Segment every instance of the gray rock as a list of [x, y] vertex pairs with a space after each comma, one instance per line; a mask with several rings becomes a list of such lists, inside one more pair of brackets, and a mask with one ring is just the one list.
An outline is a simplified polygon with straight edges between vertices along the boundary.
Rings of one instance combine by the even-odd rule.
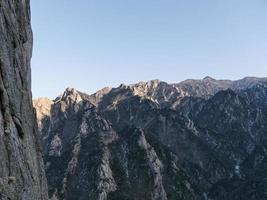
[[[229, 199], [233, 200], [244, 199], [266, 200], [267, 142], [266, 132], [267, 126], [267, 88], [266, 79], [246, 78], [238, 81], [218, 80], [207, 77], [202, 80], [187, 80], [178, 84], [170, 84], [156, 80], [130, 85], [121, 85], [117, 88], [106, 88], [92, 95], [88, 95], [72, 89], [68, 89], [54, 101], [49, 112], [39, 119], [41, 123], [44, 152], [50, 197], [61, 199], [124, 200], [145, 200], [210, 199], [218, 200]], [[36, 109], [43, 107], [39, 105]]]
[[28, 0], [20, 0], [12, 1], [10, 0], [0, 1], [0, 94], [0, 199], [7, 200], [16, 200], [20, 199], [27, 200], [44, 200], [48, 199], [46, 181], [43, 164], [37, 124], [32, 104], [31, 89], [31, 75], [30, 64], [32, 49], [32, 35], [30, 23], [30, 9]]

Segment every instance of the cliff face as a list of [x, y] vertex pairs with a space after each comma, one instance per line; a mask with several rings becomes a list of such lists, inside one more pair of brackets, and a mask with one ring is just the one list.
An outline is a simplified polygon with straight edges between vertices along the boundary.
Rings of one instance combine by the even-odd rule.
[[39, 141], [38, 130], [36, 119], [32, 105], [31, 96], [31, 79], [30, 62], [32, 50], [32, 35], [30, 21], [30, 15], [29, 0], [1, 0], [0, 3], [0, 91], [0, 199], [10, 199], [14, 200], [18, 199], [29, 200], [43, 200], [48, 199], [47, 194], [46, 180], [43, 168], [42, 157]]
[[158, 81], [143, 82], [133, 85], [122, 85], [117, 88], [106, 88], [92, 95], [87, 95], [73, 89], [68, 89], [53, 102], [42, 99], [35, 101], [36, 108], [39, 112], [39, 121], [44, 151], [49, 190], [50, 196], [60, 199], [127, 200], [145, 199], [150, 200], [175, 200], [180, 199], [221, 200], [226, 199], [237, 200], [241, 199], [262, 200], [267, 198], [267, 183], [266, 178], [267, 164], [266, 142], [267, 114], [267, 84], [266, 79], [248, 78], [238, 81], [217, 81], [208, 77], [203, 80], [188, 80], [179, 84], [169, 84]]
[[[155, 144], [155, 140], [147, 137], [145, 130], [133, 127], [130, 127], [122, 131], [117, 131], [108, 120], [101, 116], [95, 106], [89, 101], [87, 96], [73, 89], [67, 89], [62, 96], [56, 99], [51, 108], [50, 114], [44, 115], [40, 118], [41, 130], [43, 141], [47, 175], [50, 197], [54, 197], [54, 199], [81, 199], [104, 200], [108, 199], [112, 200], [127, 199], [153, 199], [157, 200], [174, 199], [193, 199], [194, 194], [183, 172], [177, 165], [177, 160], [175, 155], [159, 144]], [[40, 99], [33, 104], [39, 105], [46, 100]], [[152, 145], [150, 141], [154, 142]]]

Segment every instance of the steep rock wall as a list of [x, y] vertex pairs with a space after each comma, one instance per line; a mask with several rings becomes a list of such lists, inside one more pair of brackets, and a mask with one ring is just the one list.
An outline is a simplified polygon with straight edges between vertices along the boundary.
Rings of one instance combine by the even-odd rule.
[[47, 190], [39, 139], [37, 132], [38, 130], [31, 99], [31, 79], [30, 62], [32, 51], [32, 34], [30, 22], [30, 6], [29, 0], [0, 0], [0, 92], [0, 199], [10, 199], [14, 200], [18, 199], [29, 200], [43, 200], [48, 199], [47, 194]]

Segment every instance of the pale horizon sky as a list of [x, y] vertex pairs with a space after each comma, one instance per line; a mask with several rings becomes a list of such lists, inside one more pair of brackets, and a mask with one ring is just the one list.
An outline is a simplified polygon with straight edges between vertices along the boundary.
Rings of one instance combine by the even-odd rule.
[[267, 77], [267, 0], [261, 0], [166, 0], [116, 0], [112, 1], [96, 0], [78, 0], [74, 1], [54, 0], [37, 1], [31, 0], [32, 25], [34, 36], [34, 48], [32, 62], [32, 89], [34, 98], [46, 96], [54, 98], [63, 92], [66, 87], [72, 87], [87, 93], [92, 93], [106, 86], [116, 87], [122, 83], [126, 84], [157, 79], [172, 83], [182, 81], [189, 78], [199, 79], [208, 76], [218, 79], [228, 79], [235, 80], [248, 76]]

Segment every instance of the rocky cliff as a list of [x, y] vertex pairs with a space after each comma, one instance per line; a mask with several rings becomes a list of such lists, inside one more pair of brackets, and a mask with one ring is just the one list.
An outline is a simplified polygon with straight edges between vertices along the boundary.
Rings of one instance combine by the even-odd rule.
[[179, 199], [218, 200], [228, 199], [235, 200], [243, 199], [258, 200], [267, 198], [266, 164], [267, 158], [266, 150], [267, 106], [267, 79], [247, 78], [237, 81], [224, 80], [220, 81], [207, 77], [202, 80], [189, 80], [176, 84], [170, 84], [156, 80], [130, 85], [121, 85], [117, 88], [105, 88], [91, 96], [69, 88], [61, 95], [53, 101], [41, 99], [35, 101], [38, 117], [44, 150], [49, 190], [50, 196], [59, 199], [126, 200], [175, 200]]
[[31, 94], [31, 78], [30, 63], [32, 48], [32, 35], [30, 23], [30, 9], [28, 0], [1, 0], [0, 3], [0, 91], [0, 199], [7, 200], [44, 200], [48, 199], [46, 182], [38, 133], [38, 129], [34, 112], [32, 105]]

